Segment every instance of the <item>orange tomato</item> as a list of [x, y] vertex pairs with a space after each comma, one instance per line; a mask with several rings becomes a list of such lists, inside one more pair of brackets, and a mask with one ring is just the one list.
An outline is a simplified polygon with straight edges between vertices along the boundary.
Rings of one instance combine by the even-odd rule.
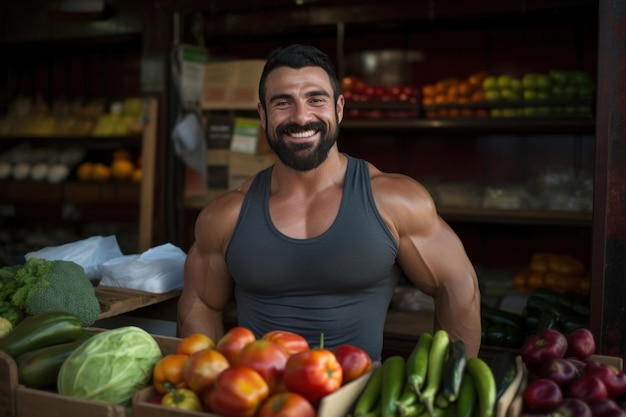
[[232, 366], [236, 365], [238, 355], [242, 348], [249, 343], [256, 340], [256, 336], [248, 328], [238, 326], [232, 328], [219, 339], [216, 345], [216, 350], [223, 354], [228, 360]]
[[316, 417], [316, 411], [309, 401], [301, 395], [293, 392], [281, 392], [273, 395], [264, 401], [258, 412], [257, 417]]
[[169, 383], [174, 388], [184, 388], [187, 386], [183, 376], [183, 368], [185, 363], [189, 356], [182, 354], [170, 354], [165, 356], [156, 363], [153, 370], [153, 385], [157, 392], [164, 394], [168, 393], [169, 391], [165, 384]]
[[203, 397], [205, 405], [213, 412], [223, 416], [236, 417], [254, 417], [261, 404], [269, 397], [269, 389], [267, 384], [263, 378], [254, 369], [244, 366], [237, 366], [228, 369], [220, 374], [215, 385], [215, 388]]
[[184, 380], [189, 388], [196, 393], [201, 394], [209, 391], [214, 387], [215, 381], [219, 374], [230, 367], [227, 358], [215, 349], [203, 349], [189, 356], [183, 367], [183, 374]]
[[296, 333], [287, 331], [279, 330], [274, 330], [276, 331], [271, 331], [262, 336], [262, 339], [272, 341], [277, 343], [285, 349], [289, 355], [302, 351], [307, 350], [310, 348], [308, 343], [306, 339], [302, 336]]
[[177, 344], [176, 349], [176, 353], [191, 355], [201, 350], [205, 349], [214, 348], [215, 344], [211, 338], [201, 333], [194, 333], [184, 338]]
[[253, 369], [259, 373], [266, 382], [271, 393], [277, 392], [283, 390], [282, 381], [284, 371], [289, 355], [285, 349], [279, 344], [269, 340], [259, 339], [249, 343], [243, 347], [238, 356], [237, 365], [246, 366]]

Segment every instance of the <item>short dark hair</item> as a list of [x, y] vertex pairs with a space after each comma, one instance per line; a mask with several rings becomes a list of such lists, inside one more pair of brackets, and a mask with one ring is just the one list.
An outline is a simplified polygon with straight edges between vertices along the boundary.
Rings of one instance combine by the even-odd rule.
[[287, 46], [275, 49], [268, 55], [259, 83], [259, 100], [265, 109], [266, 78], [273, 70], [279, 67], [287, 67], [297, 69], [308, 67], [320, 67], [328, 74], [333, 91], [334, 99], [336, 101], [340, 93], [340, 84], [333, 65], [328, 55], [313, 46], [297, 44]]

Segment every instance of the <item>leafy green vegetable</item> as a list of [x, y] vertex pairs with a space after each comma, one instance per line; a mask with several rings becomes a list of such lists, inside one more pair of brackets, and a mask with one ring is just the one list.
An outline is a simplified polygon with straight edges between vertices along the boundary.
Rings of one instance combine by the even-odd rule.
[[23, 313], [21, 309], [14, 306], [11, 300], [14, 294], [21, 285], [16, 278], [16, 273], [21, 267], [21, 265], [15, 265], [13, 266], [6, 266], [0, 267], [0, 316], [8, 320], [14, 327], [23, 317]]
[[83, 326], [91, 326], [96, 320], [100, 312], [100, 306], [92, 284], [86, 275], [82, 266], [72, 261], [60, 260], [49, 260], [34, 258], [30, 258], [15, 274], [16, 287], [11, 298], [12, 305], [30, 315], [34, 315], [52, 311], [63, 311], [78, 315]]
[[134, 326], [126, 326], [120, 328], [99, 333], [85, 342], [65, 360], [58, 375], [57, 386], [59, 393], [78, 398], [107, 402], [127, 406], [131, 404], [132, 396], [136, 391], [145, 387], [150, 383], [154, 366], [162, 356], [161, 350], [152, 336], [144, 330]]

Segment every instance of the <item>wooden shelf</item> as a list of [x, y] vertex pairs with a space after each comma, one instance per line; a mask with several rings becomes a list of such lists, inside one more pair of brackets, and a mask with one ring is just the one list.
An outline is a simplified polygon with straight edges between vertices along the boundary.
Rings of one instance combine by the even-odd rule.
[[397, 131], [424, 131], [446, 133], [457, 131], [468, 131], [490, 133], [523, 133], [527, 134], [536, 133], [546, 134], [551, 133], [565, 134], [569, 133], [580, 134], [595, 134], [595, 121], [591, 118], [499, 118], [485, 117], [483, 118], [429, 119], [344, 119], [340, 126], [344, 130], [352, 131], [378, 129]]
[[440, 208], [438, 213], [447, 221], [457, 221], [483, 223], [527, 224], [532, 225], [582, 226], [591, 226], [592, 220], [592, 212], [561, 211], [541, 210], [514, 210], [498, 209], [476, 208]]
[[144, 307], [155, 304], [178, 297], [182, 291], [173, 291], [161, 294], [145, 292], [136, 290], [98, 285], [95, 288], [95, 292], [101, 307], [101, 312], [97, 319], [102, 319], [117, 316]]

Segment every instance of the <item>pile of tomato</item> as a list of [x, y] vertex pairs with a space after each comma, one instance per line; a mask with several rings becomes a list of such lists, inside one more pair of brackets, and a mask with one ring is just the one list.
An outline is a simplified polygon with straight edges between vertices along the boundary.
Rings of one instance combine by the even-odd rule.
[[356, 346], [344, 344], [330, 350], [323, 347], [323, 338], [319, 347], [310, 347], [306, 339], [298, 334], [280, 330], [270, 331], [258, 339], [248, 328], [234, 327], [216, 342], [204, 334], [196, 333], [180, 340], [174, 353], [164, 356], [155, 366], [153, 373], [153, 386], [159, 394], [159, 400], [163, 405], [187, 410], [211, 412], [226, 417], [252, 416], [259, 417], [293, 416], [302, 417], [314, 417], [321, 399], [351, 381], [367, 373], [372, 368], [372, 361], [368, 354]]

